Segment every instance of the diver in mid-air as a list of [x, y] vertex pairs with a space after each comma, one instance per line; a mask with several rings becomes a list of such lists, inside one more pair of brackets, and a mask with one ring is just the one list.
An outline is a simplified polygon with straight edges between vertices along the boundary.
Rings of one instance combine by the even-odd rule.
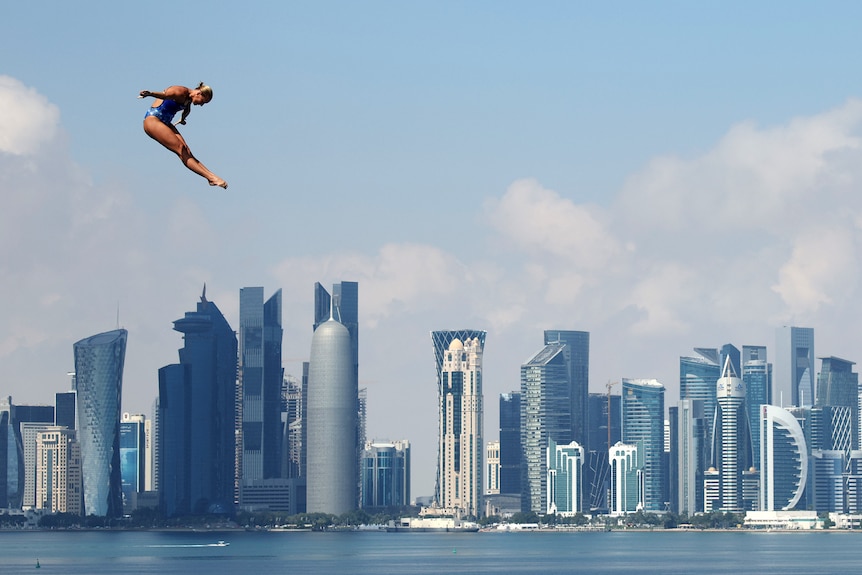
[[213, 173], [195, 158], [187, 144], [173, 122], [175, 114], [181, 110], [182, 114], [178, 124], [184, 125], [193, 105], [202, 106], [211, 101], [213, 94], [212, 89], [201, 82], [197, 88], [192, 89], [182, 86], [170, 86], [162, 92], [141, 91], [138, 98], [153, 97], [157, 99], [146, 113], [143, 124], [145, 133], [176, 154], [187, 168], [205, 178], [211, 186], [219, 186], [226, 189], [228, 184]]

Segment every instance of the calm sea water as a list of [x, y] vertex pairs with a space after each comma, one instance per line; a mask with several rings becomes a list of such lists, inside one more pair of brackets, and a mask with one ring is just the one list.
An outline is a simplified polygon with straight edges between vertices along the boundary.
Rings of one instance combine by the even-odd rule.
[[[126, 532], [0, 532], [0, 574], [33, 573], [38, 559], [41, 568], [34, 573], [90, 574], [168, 574], [221, 575], [312, 574], [343, 575], [436, 574], [454, 575], [491, 574], [663, 574], [777, 574], [854, 573], [862, 571], [862, 533], [842, 532], [787, 533], [745, 532], [661, 532], [487, 533], [459, 534], [354, 532], [350, 533], [279, 533], [214, 532], [196, 533]], [[220, 539], [230, 543], [226, 547], [214, 546]]]

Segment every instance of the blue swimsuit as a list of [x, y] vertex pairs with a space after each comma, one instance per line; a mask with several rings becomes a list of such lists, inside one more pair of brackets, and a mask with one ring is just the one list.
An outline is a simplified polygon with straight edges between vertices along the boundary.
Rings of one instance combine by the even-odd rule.
[[185, 107], [185, 106], [175, 101], [168, 99], [163, 99], [162, 103], [158, 106], [150, 107], [145, 114], [145, 118], [149, 116], [154, 116], [166, 124], [170, 126], [176, 113], [182, 111]]

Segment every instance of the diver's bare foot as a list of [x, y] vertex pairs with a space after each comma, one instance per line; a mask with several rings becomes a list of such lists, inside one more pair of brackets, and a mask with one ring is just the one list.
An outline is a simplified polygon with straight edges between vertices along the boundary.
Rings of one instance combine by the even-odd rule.
[[218, 186], [227, 189], [228, 185], [227, 182], [221, 179], [217, 178], [218, 179], [210, 180], [208, 185], [213, 186]]

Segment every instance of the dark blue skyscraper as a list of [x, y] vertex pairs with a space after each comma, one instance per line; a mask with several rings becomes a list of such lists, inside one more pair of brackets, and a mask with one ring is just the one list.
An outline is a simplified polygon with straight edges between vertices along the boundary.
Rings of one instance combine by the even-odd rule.
[[282, 354], [282, 319], [281, 290], [277, 290], [265, 303], [263, 287], [247, 287], [240, 290], [239, 364], [238, 379], [241, 391], [241, 410], [242, 424], [240, 436], [242, 440], [241, 463], [241, 476], [244, 483], [251, 481], [280, 477], [282, 448], [281, 411], [281, 392], [283, 381]]
[[859, 449], [859, 397], [858, 374], [853, 371], [854, 362], [849, 361], [835, 357], [823, 357], [821, 361], [821, 370], [817, 379], [816, 406], [840, 406], [847, 407], [850, 411], [850, 433], [851, 449]]
[[569, 439], [565, 441], [554, 439], [559, 443], [567, 443], [574, 440], [587, 449], [592, 449], [588, 444], [588, 408], [589, 386], [589, 350], [590, 336], [589, 332], [568, 330], [544, 330], [544, 344], [548, 344], [556, 342], [565, 343], [567, 347], [563, 352], [568, 366], [569, 376], [569, 392], [571, 433]]
[[179, 352], [180, 363], [166, 366], [159, 370], [159, 423], [158, 442], [160, 446], [159, 480], [161, 505], [166, 516], [212, 513], [233, 513], [235, 447], [234, 428], [237, 357], [237, 338], [215, 303], [207, 300], [204, 292], [195, 311], [174, 322], [174, 329], [184, 334], [184, 346]]
[[86, 515], [118, 517], [123, 515], [120, 457], [120, 419], [122, 380], [127, 337], [127, 330], [119, 329], [86, 338], [73, 344], [79, 421], [78, 437], [81, 447], [81, 460], [83, 471], [84, 506]]
[[520, 498], [521, 462], [520, 421], [520, 402], [521, 397], [519, 392], [500, 394], [499, 406], [500, 444], [500, 493], [507, 494], [517, 494]]
[[815, 382], [815, 365], [814, 332], [813, 328], [785, 326], [776, 329], [776, 349], [774, 365], [773, 394], [774, 403], [780, 406], [794, 406], [799, 407], [810, 406], [814, 404]]

